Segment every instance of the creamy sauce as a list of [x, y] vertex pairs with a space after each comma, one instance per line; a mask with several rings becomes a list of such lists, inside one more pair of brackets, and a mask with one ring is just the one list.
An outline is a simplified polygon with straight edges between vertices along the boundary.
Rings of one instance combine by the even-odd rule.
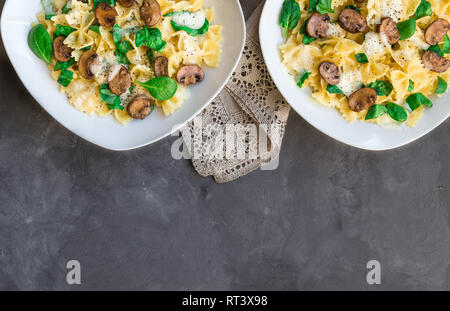
[[401, 20], [403, 11], [403, 5], [402, 0], [384, 0], [381, 7], [383, 17], [390, 17], [395, 21], [397, 22]]
[[368, 32], [365, 36], [364, 46], [366, 53], [369, 58], [372, 58], [386, 53], [390, 47], [387, 37], [383, 34], [381, 35], [377, 33], [372, 32]]
[[346, 72], [341, 75], [341, 80], [338, 86], [343, 92], [347, 97], [348, 97], [358, 90], [362, 87], [361, 78], [361, 73], [358, 71], [348, 71], [350, 72]]
[[192, 29], [199, 29], [204, 25], [206, 17], [204, 13], [201, 11], [193, 13], [189, 12], [184, 12], [177, 14], [174, 15], [172, 19], [175, 23], [181, 26], [188, 27]]

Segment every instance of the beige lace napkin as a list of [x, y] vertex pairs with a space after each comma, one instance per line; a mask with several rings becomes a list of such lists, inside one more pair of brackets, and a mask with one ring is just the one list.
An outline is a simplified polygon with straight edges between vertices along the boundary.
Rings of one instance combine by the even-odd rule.
[[[190, 154], [194, 167], [201, 176], [213, 176], [218, 184], [232, 181], [259, 168], [274, 169], [278, 164], [278, 158], [285, 127], [290, 109], [272, 81], [266, 67], [260, 50], [258, 32], [258, 24], [264, 1], [254, 12], [247, 23], [247, 39], [243, 54], [239, 64], [226, 86], [206, 109], [182, 130], [182, 135], [186, 149]], [[236, 132], [245, 134], [240, 137]], [[233, 142], [230, 148], [230, 138]], [[227, 131], [230, 127], [233, 131]]]

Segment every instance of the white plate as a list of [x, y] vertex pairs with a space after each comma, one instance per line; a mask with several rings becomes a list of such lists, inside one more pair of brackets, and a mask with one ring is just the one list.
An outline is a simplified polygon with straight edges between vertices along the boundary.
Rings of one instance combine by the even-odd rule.
[[130, 122], [126, 127], [122, 126], [110, 116], [103, 118], [95, 116], [89, 116], [78, 111], [68, 103], [66, 96], [58, 91], [58, 84], [50, 78], [46, 65], [31, 52], [27, 44], [27, 37], [32, 22], [36, 22], [36, 15], [41, 9], [39, 0], [7, 0], [2, 13], [1, 24], [1, 35], [8, 55], [18, 75], [25, 86], [38, 103], [60, 123], [74, 133], [91, 142], [105, 148], [118, 151], [134, 149], [153, 143], [169, 135], [191, 120], [208, 105], [225, 85], [237, 65], [245, 43], [245, 20], [238, 0], [205, 0], [205, 7], [214, 6], [216, 15], [213, 23], [223, 25], [223, 53], [219, 67], [215, 69], [205, 69], [206, 77], [202, 83], [190, 88], [190, 97], [184, 104], [182, 108], [169, 117], [164, 117], [161, 111], [155, 111], [147, 120]]
[[281, 64], [281, 59], [278, 47], [283, 41], [282, 34], [278, 22], [283, 0], [266, 0], [259, 27], [259, 32], [262, 51], [269, 71], [276, 85], [289, 104], [308, 122], [322, 132], [335, 139], [349, 145], [368, 150], [387, 150], [403, 146], [416, 140], [428, 133], [446, 120], [450, 114], [449, 94], [441, 98], [432, 98], [434, 107], [425, 111], [424, 115], [415, 128], [405, 126], [398, 129], [387, 129], [376, 125], [360, 122], [349, 124], [342, 118], [336, 110], [324, 106], [315, 101], [311, 96], [311, 92], [306, 88], [302, 89], [298, 88], [294, 80]]

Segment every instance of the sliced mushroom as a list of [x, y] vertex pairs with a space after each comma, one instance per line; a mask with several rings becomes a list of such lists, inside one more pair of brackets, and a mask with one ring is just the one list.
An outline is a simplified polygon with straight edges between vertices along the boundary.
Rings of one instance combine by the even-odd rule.
[[131, 7], [135, 4], [135, 0], [118, 0], [118, 3], [122, 6], [127, 8]]
[[371, 88], [366, 87], [359, 90], [355, 92], [350, 96], [349, 101], [349, 107], [352, 111], [359, 112], [365, 110], [369, 108], [375, 104], [377, 99], [377, 95], [376, 91]]
[[88, 80], [94, 78], [102, 68], [102, 58], [97, 53], [92, 50], [89, 50], [84, 53], [80, 58], [78, 66], [78, 71], [79, 69], [80, 74], [83, 78]]
[[144, 0], [140, 9], [141, 18], [145, 23], [148, 26], [152, 26], [157, 25], [161, 18], [161, 8], [157, 0]]
[[427, 44], [431, 45], [435, 45], [439, 43], [445, 36], [450, 29], [450, 23], [446, 20], [442, 18], [438, 19], [434, 22], [426, 29], [425, 34], [425, 40]]
[[131, 80], [130, 75], [126, 67], [122, 65], [117, 64], [117, 65], [112, 66], [109, 73], [109, 87], [112, 92], [116, 95], [120, 95], [124, 93], [130, 88], [131, 84]]
[[64, 44], [64, 40], [67, 38], [63, 36], [58, 36], [60, 37], [55, 38], [53, 42], [53, 53], [55, 58], [60, 62], [66, 62], [70, 60], [72, 56], [71, 55], [73, 51], [73, 49]]
[[450, 61], [444, 57], [442, 57], [438, 54], [434, 52], [430, 51], [426, 51], [422, 57], [422, 62], [426, 68], [434, 72], [441, 73], [445, 72], [449, 69], [450, 65]]
[[340, 83], [341, 75], [338, 66], [333, 63], [329, 62], [324, 62], [320, 64], [319, 69], [320, 76], [329, 84], [332, 85], [336, 85]]
[[132, 118], [142, 120], [152, 113], [155, 104], [153, 100], [146, 96], [140, 95], [136, 97], [127, 105], [127, 111]]
[[387, 38], [389, 44], [392, 45], [398, 43], [401, 37], [400, 33], [397, 27], [397, 24], [392, 18], [388, 17], [382, 20], [379, 29], [380, 34], [384, 34]]
[[116, 20], [116, 16], [118, 16], [118, 14], [115, 8], [111, 6], [104, 2], [101, 2], [97, 7], [95, 11], [95, 15], [100, 25], [106, 27], [113, 27], [114, 25]]
[[203, 80], [205, 75], [202, 69], [197, 65], [188, 65], [180, 68], [176, 76], [178, 83], [182, 84], [186, 86], [192, 85], [202, 81]]
[[355, 10], [353, 9], [347, 8], [342, 11], [339, 15], [338, 20], [341, 27], [347, 31], [351, 33], [361, 33], [366, 31], [368, 26], [366, 18]]
[[154, 69], [155, 75], [156, 77], [163, 76], [167, 77], [169, 76], [168, 71], [168, 65], [169, 61], [167, 57], [162, 56], [158, 56], [154, 61]]
[[317, 12], [314, 12], [309, 19], [307, 23], [306, 28], [308, 35], [314, 38], [323, 38], [327, 37], [328, 33], [330, 20], [330, 16], [327, 14], [323, 14], [323, 15]]

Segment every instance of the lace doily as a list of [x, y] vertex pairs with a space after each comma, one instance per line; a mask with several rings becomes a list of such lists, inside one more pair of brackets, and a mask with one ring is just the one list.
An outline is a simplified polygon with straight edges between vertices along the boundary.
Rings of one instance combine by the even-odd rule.
[[[262, 4], [255, 11], [247, 23], [247, 41], [239, 65], [224, 89], [205, 110], [183, 129], [182, 134], [185, 145], [191, 156], [194, 167], [201, 176], [214, 176], [216, 182], [221, 183], [232, 181], [278, 159], [285, 127], [290, 109], [289, 105], [285, 102], [271, 79], [263, 59], [258, 40], [257, 27], [262, 8]], [[230, 148], [229, 141], [233, 141], [234, 148]]]

